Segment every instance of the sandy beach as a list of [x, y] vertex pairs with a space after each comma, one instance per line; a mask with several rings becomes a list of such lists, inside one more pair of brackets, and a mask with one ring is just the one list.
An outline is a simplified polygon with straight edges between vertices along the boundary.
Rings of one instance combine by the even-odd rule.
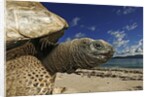
[[59, 90], [61, 87], [61, 93], [78, 93], [95, 92], [101, 92], [118, 91], [126, 91], [139, 90], [143, 90], [143, 69], [136, 69], [112, 68], [100, 68], [98, 69], [94, 69], [90, 70], [84, 69], [79, 69], [74, 73], [69, 74], [65, 73], [57, 73], [57, 74], [54, 87], [56, 88], [56, 89], [53, 94], [56, 94], [60, 92]]

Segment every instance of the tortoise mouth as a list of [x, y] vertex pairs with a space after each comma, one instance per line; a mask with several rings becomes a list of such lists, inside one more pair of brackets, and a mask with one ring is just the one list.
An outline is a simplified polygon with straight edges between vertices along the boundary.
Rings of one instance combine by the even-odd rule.
[[106, 59], [106, 60], [111, 58], [113, 55], [115, 51], [111, 45], [101, 40], [97, 40], [99, 41], [95, 41], [91, 42], [90, 47], [90, 52], [91, 50], [90, 54], [91, 53], [93, 57], [95, 57], [99, 59]]
[[96, 54], [96, 52], [92, 54], [99, 59], [103, 59], [103, 58], [105, 59], [109, 59], [113, 56], [114, 52], [114, 50], [111, 50], [103, 52], [98, 52]]

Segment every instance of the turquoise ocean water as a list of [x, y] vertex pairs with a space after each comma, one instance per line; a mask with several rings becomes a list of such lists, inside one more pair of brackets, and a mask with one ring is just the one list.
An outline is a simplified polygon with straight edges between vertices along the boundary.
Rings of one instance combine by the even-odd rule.
[[143, 68], [143, 58], [130, 58], [132, 59], [128, 58], [126, 59], [112, 59], [110, 60], [106, 63], [102, 65], [99, 66], [103, 67], [111, 67], [124, 68]]

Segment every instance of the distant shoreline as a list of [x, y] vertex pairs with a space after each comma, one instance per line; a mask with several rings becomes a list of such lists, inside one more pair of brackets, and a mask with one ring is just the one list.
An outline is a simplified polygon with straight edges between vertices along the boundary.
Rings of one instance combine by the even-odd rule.
[[139, 69], [143, 69], [143, 67], [138, 66], [136, 67], [137, 66], [132, 67], [134, 66], [130, 67], [125, 67], [125, 66], [123, 67], [119, 66], [121, 67], [117, 66], [102, 66], [102, 65], [98, 67], [93, 68], [96, 69], [100, 69], [98, 68], [107, 69], [133, 69], [134, 70]]
[[133, 58], [131, 59], [136, 58], [143, 58], [143, 55], [133, 55], [129, 56], [118, 56], [111, 58], [114, 59], [130, 59]]
[[143, 55], [139, 55], [137, 56], [133, 56], [119, 57], [115, 57], [111, 59], [105, 63], [101, 65], [100, 63], [99, 67], [105, 67], [112, 68], [110, 67], [121, 68], [134, 68], [132, 69], [137, 68], [143, 68]]
[[107, 64], [101, 65], [98, 67], [95, 68], [110, 68], [110, 69], [112, 68], [116, 68], [121, 69], [119, 68], [130, 69], [143, 69], [143, 66], [116, 66], [118, 65], [114, 66], [113, 65], [111, 66], [112, 65], [109, 66]]

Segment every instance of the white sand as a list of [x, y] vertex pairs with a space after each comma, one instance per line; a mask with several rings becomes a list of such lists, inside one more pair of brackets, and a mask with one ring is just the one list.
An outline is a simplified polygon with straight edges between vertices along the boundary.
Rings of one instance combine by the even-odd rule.
[[[142, 90], [143, 86], [143, 74], [142, 70], [137, 70], [119, 69], [114, 69], [110, 70], [106, 69], [101, 69], [103, 70], [80, 70], [75, 73], [70, 74], [64, 73], [58, 73], [55, 82], [55, 87], [61, 87], [65, 88], [63, 92], [64, 93], [76, 93], [93, 92], [100, 92], [115, 91], [119, 91], [136, 90]], [[122, 71], [117, 71], [120, 70]], [[138, 72], [133, 72], [136, 71]]]

